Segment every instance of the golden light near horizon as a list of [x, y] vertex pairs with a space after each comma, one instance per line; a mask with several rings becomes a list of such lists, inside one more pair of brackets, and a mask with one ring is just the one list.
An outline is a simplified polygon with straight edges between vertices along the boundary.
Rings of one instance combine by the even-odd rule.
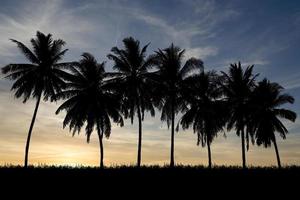
[[[83, 132], [73, 137], [66, 127], [65, 131], [62, 128], [62, 115], [58, 116], [54, 115], [57, 105], [54, 103], [43, 103], [34, 129], [31, 143], [29, 159], [30, 164], [37, 165], [57, 165], [80, 166], [99, 166], [99, 148], [98, 139], [94, 132], [90, 144], [86, 143], [86, 138]], [[12, 113], [8, 110], [1, 108], [0, 125], [1, 138], [0, 143], [0, 165], [12, 164], [17, 165], [23, 165], [25, 141], [26, 140], [28, 128], [34, 102], [30, 100], [30, 103], [25, 104], [21, 104], [22, 108]], [[136, 123], [132, 126], [128, 120], [124, 129], [114, 125], [110, 139], [104, 141], [105, 151], [105, 156], [104, 161], [107, 166], [124, 165], [133, 165], [136, 163], [137, 141], [137, 130]], [[166, 126], [160, 122], [158, 117], [154, 119], [147, 117], [145, 120], [145, 127], [155, 127], [144, 131], [142, 155], [142, 163], [146, 165], [164, 165], [169, 163], [169, 143], [170, 133]], [[176, 134], [175, 147], [175, 158], [177, 164], [192, 165], [207, 165], [207, 149], [196, 145], [196, 135], [190, 131], [180, 132]], [[217, 165], [241, 165], [241, 156], [239, 139], [234, 132], [229, 132], [226, 139], [221, 134], [212, 145], [212, 152], [213, 162]], [[279, 140], [279, 147], [281, 151], [282, 161], [284, 165], [298, 165], [300, 162], [300, 152], [297, 150], [300, 143], [296, 140], [297, 136], [290, 133], [285, 141]], [[247, 160], [249, 165], [257, 166], [272, 166], [276, 164], [274, 148], [251, 147], [247, 154]], [[8, 92], [7, 95], [1, 95], [2, 102], [7, 102], [5, 107], [13, 107], [18, 104], [19, 100], [15, 100]]]

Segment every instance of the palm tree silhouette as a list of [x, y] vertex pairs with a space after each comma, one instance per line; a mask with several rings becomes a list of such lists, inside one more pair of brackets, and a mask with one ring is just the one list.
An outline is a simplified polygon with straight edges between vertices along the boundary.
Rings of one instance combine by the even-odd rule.
[[197, 144], [198, 145], [201, 143], [204, 148], [207, 144], [208, 154], [208, 165], [210, 169], [212, 165], [211, 158], [211, 151], [210, 147], [213, 140], [217, 135], [218, 132], [222, 131], [226, 123], [227, 117], [227, 111], [225, 103], [221, 98], [223, 94], [218, 83], [219, 77], [215, 71], [203, 72], [198, 75], [187, 78], [184, 82], [189, 88], [186, 93], [186, 100], [188, 104], [188, 108], [181, 118], [180, 123], [183, 129], [188, 129], [191, 125], [195, 134], [196, 132], [198, 137]]
[[55, 40], [54, 41], [51, 34], [46, 35], [38, 31], [37, 30], [36, 37], [31, 39], [33, 50], [31, 50], [22, 43], [13, 39], [10, 40], [18, 45], [17, 46], [25, 56], [30, 63], [31, 64], [10, 64], [2, 68], [2, 73], [6, 74], [5, 78], [16, 81], [12, 86], [11, 90], [15, 91], [15, 97], [18, 98], [23, 97], [23, 104], [31, 97], [37, 99], [35, 108], [28, 133], [25, 151], [24, 167], [28, 167], [28, 155], [31, 136], [41, 98], [43, 98], [46, 102], [47, 100], [56, 101], [55, 94], [61, 91], [66, 85], [64, 81], [69, 75], [64, 69], [73, 64], [71, 63], [57, 63], [61, 60], [68, 49], [61, 50], [65, 43], [62, 39]]
[[296, 117], [296, 113], [290, 110], [282, 108], [282, 105], [289, 103], [294, 103], [294, 98], [287, 94], [282, 94], [283, 87], [276, 83], [271, 83], [269, 80], [265, 79], [258, 83], [258, 86], [254, 90], [251, 96], [252, 111], [252, 115], [249, 122], [249, 128], [250, 132], [254, 135], [257, 145], [263, 144], [266, 148], [270, 146], [273, 142], [275, 149], [278, 166], [281, 169], [281, 164], [275, 134], [275, 132], [279, 132], [281, 137], [285, 140], [288, 131], [280, 120], [279, 118], [287, 119], [295, 123]]
[[175, 116], [179, 111], [183, 111], [186, 109], [184, 98], [185, 100], [183, 82], [194, 70], [203, 70], [203, 61], [193, 58], [187, 60], [185, 64], [182, 66], [183, 59], [185, 50], [181, 50], [180, 48], [175, 46], [172, 43], [171, 46], [163, 50], [160, 49], [156, 52], [157, 56], [157, 66], [159, 70], [158, 73], [161, 81], [161, 85], [158, 90], [159, 90], [162, 102], [159, 108], [162, 111], [161, 118], [162, 121], [166, 121], [169, 128], [171, 122], [171, 145], [170, 162], [170, 166], [173, 167], [175, 163], [174, 160], [174, 126]]
[[[249, 116], [249, 97], [255, 85], [255, 79], [259, 74], [253, 75], [253, 65], [249, 66], [243, 71], [240, 61], [238, 64], [231, 64], [228, 74], [222, 72], [223, 76], [223, 80], [220, 82], [228, 104], [230, 108], [230, 116], [227, 125], [228, 131], [235, 127], [236, 131], [236, 134], [241, 137], [242, 149], [242, 156], [243, 168], [246, 168], [245, 142], [245, 130]], [[246, 131], [247, 149], [249, 142], [249, 135]]]
[[120, 49], [117, 47], [113, 47], [111, 50], [112, 54], [109, 54], [107, 57], [114, 62], [113, 70], [114, 69], [118, 71], [110, 74], [112, 78], [110, 82], [114, 84], [117, 89], [118, 93], [122, 95], [122, 108], [125, 118], [130, 118], [132, 124], [134, 119], [135, 114], [137, 114], [138, 120], [138, 145], [137, 162], [137, 166], [140, 167], [141, 163], [142, 134], [142, 122], [144, 118], [144, 111], [150, 111], [152, 117], [155, 115], [155, 111], [153, 102], [151, 101], [152, 97], [152, 88], [154, 82], [151, 78], [149, 70], [154, 66], [155, 56], [150, 56], [146, 58], [146, 51], [149, 44], [140, 49], [140, 42], [131, 37], [123, 39], [125, 49]]
[[66, 115], [63, 124], [64, 129], [68, 124], [71, 132], [73, 129], [73, 136], [77, 130], [78, 134], [86, 122], [86, 127], [85, 129], [87, 137], [87, 142], [89, 142], [92, 131], [96, 126], [99, 141], [100, 151], [100, 168], [104, 168], [103, 159], [104, 155], [103, 144], [103, 136], [109, 137], [111, 132], [111, 123], [110, 118], [115, 122], [123, 126], [123, 120], [119, 111], [120, 105], [118, 97], [107, 86], [103, 80], [105, 76], [104, 63], [98, 64], [95, 58], [90, 53], [85, 53], [82, 55], [83, 59], [81, 59], [77, 66], [70, 68], [74, 75], [69, 78], [68, 89], [58, 94], [57, 98], [68, 99], [57, 109], [56, 114], [63, 110], [66, 110]]

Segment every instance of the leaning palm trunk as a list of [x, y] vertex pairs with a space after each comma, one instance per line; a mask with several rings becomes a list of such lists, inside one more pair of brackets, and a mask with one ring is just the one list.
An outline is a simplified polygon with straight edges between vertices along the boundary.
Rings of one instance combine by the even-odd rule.
[[141, 114], [140, 105], [138, 105], [138, 120], [139, 128], [138, 143], [138, 149], [137, 162], [137, 166], [140, 167], [141, 163], [141, 156], [142, 140], [142, 119]]
[[30, 126], [28, 134], [27, 139], [25, 150], [25, 154], [24, 167], [27, 168], [28, 164], [28, 155], [30, 143], [31, 136], [32, 132], [36, 117], [40, 102], [42, 94], [42, 92], [40, 92], [40, 95], [39, 93], [35, 108], [34, 112]]
[[174, 125], [175, 117], [174, 104], [174, 100], [172, 103], [172, 113], [171, 120], [172, 120], [171, 124], [172, 122], [171, 127], [171, 148], [170, 163], [170, 167], [174, 167], [175, 162], [174, 159]]
[[276, 156], [277, 160], [278, 168], [281, 168], [281, 164], [279, 152], [277, 145], [275, 134], [274, 136], [273, 143], [275, 148]]
[[208, 166], [210, 170], [212, 166], [211, 157], [211, 152], [210, 143], [207, 138], [207, 142], [208, 154]]
[[242, 161], [243, 162], [242, 165], [244, 170], [246, 167], [246, 162], [245, 147], [245, 139], [244, 128], [242, 128], [241, 132], [241, 136], [242, 150]]

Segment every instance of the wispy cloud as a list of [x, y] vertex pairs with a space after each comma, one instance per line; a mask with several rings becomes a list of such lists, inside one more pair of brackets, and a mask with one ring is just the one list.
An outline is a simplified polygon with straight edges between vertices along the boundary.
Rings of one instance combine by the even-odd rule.
[[215, 32], [214, 28], [221, 23], [234, 17], [238, 17], [238, 12], [230, 8], [223, 9], [221, 12], [217, 9], [217, 4], [213, 1], [182, 1], [183, 4], [194, 10], [194, 18], [187, 19], [187, 21], [177, 21], [173, 22], [165, 20], [164, 17], [153, 14], [148, 12], [144, 10], [138, 9], [130, 10], [130, 14], [136, 18], [143, 21], [149, 25], [157, 28], [161, 30], [161, 36], [166, 35], [169, 40], [176, 43], [177, 45], [182, 46], [187, 49], [187, 56], [194, 56], [199, 58], [204, 59], [210, 56], [214, 56], [218, 54], [218, 47], [214, 46], [207, 46], [207, 44], [195, 43], [195, 39], [202, 41], [206, 39], [215, 37]]
[[39, 30], [46, 33], [53, 33], [54, 37], [65, 38], [68, 40], [68, 48], [83, 48], [90, 45], [84, 39], [84, 32], [89, 32], [94, 30], [95, 26], [78, 14], [83, 11], [89, 8], [88, 4], [75, 8], [70, 9], [63, 7], [63, 1], [57, 0], [48, 0], [46, 1], [27, 1], [20, 6], [24, 9], [20, 9], [18, 15], [14, 16], [5, 14], [0, 14], [0, 33], [1, 37], [0, 42], [0, 52], [1, 58], [6, 56], [11, 57], [16, 56], [15, 46], [7, 39], [12, 38], [19, 40], [28, 44], [31, 37]]
[[218, 53], [218, 48], [214, 47], [206, 47], [200, 48], [202, 47], [198, 47], [196, 48], [186, 49], [186, 57], [193, 57], [198, 58], [205, 59], [210, 56], [216, 56]]
[[300, 87], [300, 73], [295, 73], [287, 77], [283, 78], [280, 79], [282, 80], [279, 80], [282, 85], [283, 85], [285, 89], [295, 89]]

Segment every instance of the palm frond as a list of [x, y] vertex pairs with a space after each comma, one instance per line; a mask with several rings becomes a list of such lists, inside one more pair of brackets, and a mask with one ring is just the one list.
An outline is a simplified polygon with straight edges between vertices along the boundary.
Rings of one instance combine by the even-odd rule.
[[180, 71], [181, 76], [184, 77], [188, 75], [190, 73], [194, 71], [192, 70], [198, 70], [199, 72], [203, 72], [204, 69], [203, 62], [202, 60], [194, 58], [189, 58], [191, 59], [187, 60], [185, 64]]
[[16, 40], [12, 39], [10, 40], [15, 43], [16, 43], [18, 47], [28, 60], [34, 64], [39, 64], [39, 60], [33, 52], [27, 47], [22, 43]]
[[293, 111], [281, 108], [282, 109], [274, 109], [274, 113], [275, 115], [285, 119], [287, 119], [293, 122], [295, 122], [296, 118], [297, 118], [297, 114], [294, 112]]

